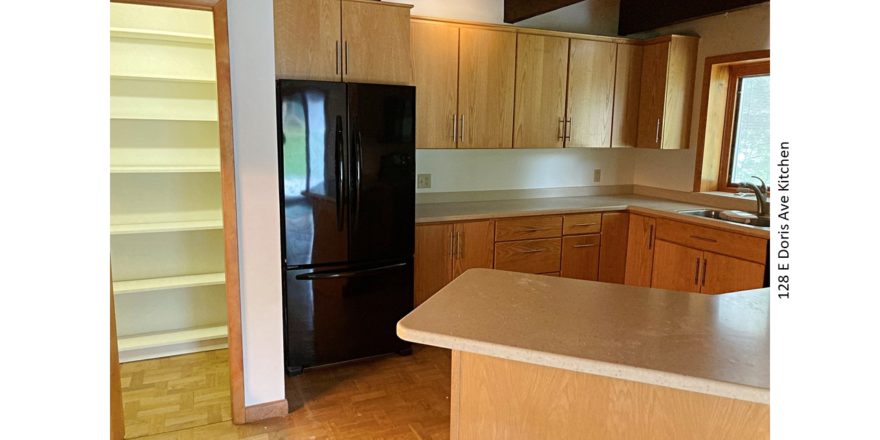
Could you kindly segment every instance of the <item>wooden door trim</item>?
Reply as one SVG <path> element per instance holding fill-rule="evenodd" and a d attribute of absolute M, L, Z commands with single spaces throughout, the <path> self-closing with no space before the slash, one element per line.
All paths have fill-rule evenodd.
<path fill-rule="evenodd" d="M 241 314 L 240 281 L 239 272 L 237 212 L 231 95 L 229 46 L 226 0 L 111 0 L 111 2 L 127 3 L 187 9 L 208 10 L 213 13 L 213 18 L 219 129 L 222 211 L 225 246 L 225 269 L 226 283 L 227 335 L 229 358 L 232 420 L 235 425 L 257 420 L 248 420 L 245 412 Z"/>

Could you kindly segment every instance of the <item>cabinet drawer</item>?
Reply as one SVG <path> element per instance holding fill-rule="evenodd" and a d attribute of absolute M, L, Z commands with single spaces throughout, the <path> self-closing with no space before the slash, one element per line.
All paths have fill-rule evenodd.
<path fill-rule="evenodd" d="M 659 217 L 657 221 L 656 238 L 698 249 L 711 251 L 719 254 L 731 256 L 755 262 L 765 265 L 767 240 L 759 238 L 670 220 Z"/>
<path fill-rule="evenodd" d="M 511 242 L 496 243 L 495 250 L 495 269 L 532 273 L 547 273 L 560 271 L 561 238 L 551 239 L 528 240 Z"/>
<path fill-rule="evenodd" d="M 589 214 L 583 214 L 565 215 L 563 223 L 563 234 L 566 235 L 589 234 L 601 232 L 601 227 L 602 213 L 591 213 Z"/>
<path fill-rule="evenodd" d="M 562 238 L 561 265 L 561 276 L 568 278 L 573 278 L 587 280 L 598 280 L 599 265 L 600 257 L 600 235 L 596 234 L 592 235 L 567 236 Z"/>
<path fill-rule="evenodd" d="M 562 216 L 541 216 L 539 217 L 529 217 L 499 220 L 496 222 L 495 235 L 495 241 L 505 241 L 529 239 L 557 237 L 561 236 L 562 224 Z"/>

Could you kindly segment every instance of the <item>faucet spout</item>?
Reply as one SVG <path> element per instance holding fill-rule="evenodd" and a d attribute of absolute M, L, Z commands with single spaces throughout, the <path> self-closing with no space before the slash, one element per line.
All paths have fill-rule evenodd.
<path fill-rule="evenodd" d="M 769 217 L 769 204 L 766 184 L 762 179 L 756 176 L 751 177 L 760 181 L 760 185 L 749 182 L 740 183 L 740 186 L 750 189 L 756 195 L 757 209 L 757 213 L 759 217 Z"/>

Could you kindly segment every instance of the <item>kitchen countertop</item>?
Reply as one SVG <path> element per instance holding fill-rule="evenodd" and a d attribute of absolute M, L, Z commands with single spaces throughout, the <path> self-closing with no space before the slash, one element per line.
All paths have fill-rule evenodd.
<path fill-rule="evenodd" d="M 755 236 L 762 238 L 769 238 L 769 229 L 765 228 L 736 224 L 720 220 L 680 214 L 675 211 L 690 209 L 703 209 L 712 207 L 632 194 L 616 195 L 538 198 L 486 201 L 426 203 L 416 205 L 416 224 L 429 223 L 450 222 L 525 216 L 562 214 L 586 212 L 628 211 L 655 216 L 660 216 Z"/>
<path fill-rule="evenodd" d="M 765 404 L 769 403 L 769 288 L 718 295 L 698 294 L 485 269 L 470 269 L 398 322 L 397 335 L 407 341 L 546 366 Z"/>

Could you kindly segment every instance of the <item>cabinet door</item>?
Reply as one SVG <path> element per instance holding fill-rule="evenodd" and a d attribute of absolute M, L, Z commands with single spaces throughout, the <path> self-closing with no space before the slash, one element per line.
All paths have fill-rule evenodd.
<path fill-rule="evenodd" d="M 639 109 L 640 89 L 642 65 L 642 46 L 626 44 L 617 44 L 617 52 L 612 127 L 611 144 L 612 148 L 633 147 L 637 146 Z"/>
<path fill-rule="evenodd" d="M 341 30 L 340 17 L 341 9 L 339 0 L 274 0 L 274 26 L 276 75 L 280 78 L 340 81 L 342 68 L 341 61 Z"/>
<path fill-rule="evenodd" d="M 643 47 L 643 55 L 638 125 L 638 147 L 651 148 L 659 148 L 662 134 L 661 128 L 665 98 L 669 43 L 659 43 Z"/>
<path fill-rule="evenodd" d="M 412 30 L 412 49 L 414 72 L 414 82 L 416 86 L 416 148 L 456 148 L 458 67 L 459 27 L 447 24 L 414 20 L 411 24 Z"/>
<path fill-rule="evenodd" d="M 415 228 L 414 285 L 414 305 L 417 306 L 423 302 L 451 281 L 453 277 L 452 260 L 452 250 L 453 224 L 440 224 L 438 225 L 419 225 Z"/>
<path fill-rule="evenodd" d="M 764 265 L 748 261 L 709 252 L 704 252 L 701 280 L 701 292 L 709 294 L 725 293 L 743 290 L 754 289 L 763 287 L 764 277 Z"/>
<path fill-rule="evenodd" d="M 459 148 L 511 148 L 512 143 L 516 45 L 516 34 L 512 32 L 479 28 L 462 27 L 460 33 L 459 76 L 459 101 L 458 105 L 459 121 Z"/>
<path fill-rule="evenodd" d="M 514 148 L 542 148 L 563 147 L 563 141 L 566 95 L 566 83 L 569 39 L 565 38 L 525 34 L 518 34 L 517 41 L 515 99 Z"/>
<path fill-rule="evenodd" d="M 615 72 L 616 47 L 614 43 L 572 39 L 570 53 L 567 113 L 568 125 L 566 147 L 610 147 L 611 141 Z"/>
<path fill-rule="evenodd" d="M 494 260 L 494 220 L 460 223 L 454 225 L 453 277 L 457 277 L 467 270 L 473 268 L 493 268 Z"/>
<path fill-rule="evenodd" d="M 692 37 L 672 36 L 669 44 L 668 63 L 666 68 L 665 93 L 660 140 L 662 149 L 684 149 L 688 148 L 690 129 L 698 40 Z"/>
<path fill-rule="evenodd" d="M 386 4 L 379 2 L 342 1 L 342 28 L 344 61 L 343 66 L 343 78 L 347 82 L 393 84 L 412 84 L 413 77 L 411 49 L 410 13 L 409 6 Z"/>
<path fill-rule="evenodd" d="M 531 273 L 547 273 L 560 271 L 560 261 L 561 241 L 560 237 L 552 239 L 546 239 L 500 242 L 495 244 L 495 269 Z"/>
<path fill-rule="evenodd" d="M 700 292 L 700 284 L 699 275 L 701 271 L 701 264 L 703 255 L 702 251 L 671 243 L 661 240 L 655 240 L 654 258 L 652 272 L 652 287 L 672 290 L 692 292 Z"/>
<path fill-rule="evenodd" d="M 600 248 L 600 234 L 589 235 L 569 236 L 563 237 L 562 245 L 561 264 L 561 277 L 572 278 L 587 280 L 598 280 Z"/>
<path fill-rule="evenodd" d="M 598 281 L 622 284 L 625 278 L 627 243 L 629 220 L 629 214 L 624 212 L 602 213 L 601 243 Z"/>
<path fill-rule="evenodd" d="M 625 284 L 634 286 L 651 287 L 651 282 L 654 248 L 654 241 L 656 222 L 654 218 L 630 213 L 626 261 L 626 267 Z"/>

